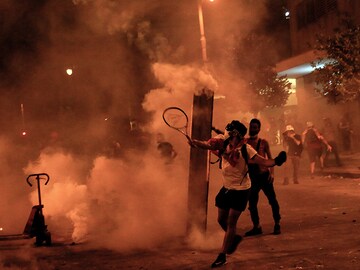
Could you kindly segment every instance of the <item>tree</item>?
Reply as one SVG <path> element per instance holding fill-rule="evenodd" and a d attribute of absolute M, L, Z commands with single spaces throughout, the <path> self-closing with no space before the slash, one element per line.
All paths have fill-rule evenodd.
<path fill-rule="evenodd" d="M 316 91 L 327 98 L 329 102 L 334 103 L 342 102 L 344 103 L 360 99 L 360 26 L 353 23 L 351 19 L 347 18 L 342 20 L 341 27 L 335 30 L 333 35 L 327 37 L 322 35 L 318 36 L 315 48 L 318 54 L 318 59 L 311 64 L 316 69 L 314 70 L 315 80 L 317 84 Z"/>
<path fill-rule="evenodd" d="M 251 33 L 244 39 L 239 39 L 235 48 L 234 59 L 234 63 L 236 67 L 244 76 L 241 76 L 248 86 L 247 99 L 244 103 L 247 104 L 247 109 L 255 115 L 260 111 L 267 107 L 281 107 L 285 105 L 290 94 L 289 90 L 291 83 L 288 81 L 286 76 L 278 76 L 275 70 L 275 66 L 277 59 L 277 53 L 275 50 L 276 46 L 272 38 L 259 34 Z"/>

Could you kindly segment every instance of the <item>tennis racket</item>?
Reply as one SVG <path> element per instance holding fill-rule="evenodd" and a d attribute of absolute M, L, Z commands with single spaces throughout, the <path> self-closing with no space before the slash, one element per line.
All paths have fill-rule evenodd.
<path fill-rule="evenodd" d="M 165 123 L 170 127 L 178 131 L 184 135 L 190 142 L 192 140 L 191 139 L 188 135 L 188 117 L 186 113 L 180 108 L 176 107 L 169 107 L 164 110 L 164 111 L 162 116 Z"/>

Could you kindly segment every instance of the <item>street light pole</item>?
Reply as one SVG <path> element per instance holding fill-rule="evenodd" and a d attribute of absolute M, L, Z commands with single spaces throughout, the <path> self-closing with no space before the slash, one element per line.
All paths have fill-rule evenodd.
<path fill-rule="evenodd" d="M 205 65 L 206 65 L 207 61 L 207 57 L 206 42 L 204 27 L 203 13 L 202 6 L 202 0 L 198 0 L 198 12 L 200 31 L 200 38 L 202 53 L 202 59 Z"/>
<path fill-rule="evenodd" d="M 209 162 L 209 153 L 200 149 L 194 148 L 190 148 L 190 155 L 188 198 L 189 211 L 188 218 L 188 233 L 191 233 L 195 228 L 205 233 L 207 226 L 207 204 L 208 200 L 209 178 L 210 163 Z M 212 117 L 213 109 L 213 99 L 214 95 L 213 91 L 204 86 L 200 94 L 195 94 L 193 98 L 193 107 L 192 118 L 191 137 L 195 139 L 207 141 L 211 138 Z M 202 56 L 205 72 L 208 72 L 207 68 L 206 38 L 205 38 L 202 5 L 202 0 L 198 0 L 198 10 L 202 52 Z"/>

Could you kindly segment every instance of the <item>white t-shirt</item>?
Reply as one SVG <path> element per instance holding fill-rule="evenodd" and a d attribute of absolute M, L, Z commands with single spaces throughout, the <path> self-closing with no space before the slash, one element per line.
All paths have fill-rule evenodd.
<path fill-rule="evenodd" d="M 249 177 L 247 173 L 248 171 L 248 167 L 245 160 L 242 156 L 241 151 L 242 144 L 240 144 L 232 150 L 229 144 L 222 157 L 222 166 L 223 184 L 225 188 L 235 190 L 245 190 L 251 188 L 251 182 Z M 222 149 L 219 147 L 223 145 L 224 139 L 220 137 L 216 137 L 209 140 L 210 144 L 218 146 L 217 148 Z M 252 147 L 246 143 L 246 148 L 248 155 L 248 159 L 253 158 L 257 154 L 256 150 Z"/>

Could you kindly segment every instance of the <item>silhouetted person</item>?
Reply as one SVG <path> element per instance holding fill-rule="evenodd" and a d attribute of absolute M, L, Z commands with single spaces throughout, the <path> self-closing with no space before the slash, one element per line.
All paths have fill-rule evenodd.
<path fill-rule="evenodd" d="M 353 131 L 352 126 L 352 122 L 351 118 L 350 113 L 346 112 L 340 120 L 338 126 L 340 133 L 341 138 L 344 151 L 348 152 L 352 152 L 352 135 Z"/>
<path fill-rule="evenodd" d="M 158 133 L 157 136 L 157 150 L 159 151 L 160 155 L 164 160 L 165 164 L 169 164 L 173 162 L 173 161 L 177 155 L 177 153 L 174 149 L 173 145 L 170 142 L 166 141 L 164 136 L 162 133 Z"/>
<path fill-rule="evenodd" d="M 298 115 L 296 114 L 294 114 L 289 120 L 287 123 L 293 127 L 296 134 L 302 135 L 301 134 L 304 130 L 305 129 L 305 125 L 300 121 L 299 122 Z M 285 128 L 286 130 L 286 127 Z"/>
<path fill-rule="evenodd" d="M 325 154 L 323 152 L 323 144 L 327 147 L 327 151 L 331 151 L 331 147 L 324 138 L 315 127 L 313 123 L 309 121 L 308 123 L 307 121 L 307 126 L 306 130 L 302 133 L 302 142 L 306 148 L 309 157 L 311 178 L 314 178 L 315 166 L 316 159 L 319 158 L 321 170 L 323 170 L 324 164 L 324 158 Z"/>
<path fill-rule="evenodd" d="M 245 236 L 252 236 L 262 234 L 262 228 L 260 224 L 260 220 L 258 210 L 259 192 L 260 194 L 261 189 L 267 198 L 272 210 L 273 218 L 275 224 L 273 234 L 277 235 L 281 233 L 280 226 L 280 208 L 276 196 L 273 183 L 274 181 L 274 168 L 263 166 L 256 164 L 249 164 L 249 173 L 251 181 L 251 188 L 249 200 L 249 209 L 253 226 L 251 230 L 245 233 Z M 270 159 L 272 158 L 268 141 L 258 137 L 261 127 L 261 121 L 255 118 L 250 121 L 249 128 L 249 133 L 250 137 L 247 139 L 247 143 L 253 147 L 258 152 L 256 153 L 266 159 Z"/>
<path fill-rule="evenodd" d="M 287 161 L 284 165 L 285 172 L 284 175 L 284 180 L 283 184 L 285 185 L 289 184 L 290 171 L 292 171 L 292 176 L 294 184 L 299 184 L 298 176 L 299 172 L 300 165 L 300 161 L 303 148 L 301 136 L 295 133 L 294 127 L 291 125 L 287 125 L 285 130 L 283 133 L 283 145 L 288 157 Z"/>
<path fill-rule="evenodd" d="M 327 140 L 332 149 L 330 153 L 327 150 L 325 156 L 324 161 L 324 165 L 328 167 L 329 161 L 329 156 L 331 152 L 334 156 L 336 163 L 337 166 L 341 166 L 341 162 L 340 157 L 338 152 L 338 148 L 336 140 L 336 132 L 335 127 L 334 127 L 330 118 L 324 118 L 324 125 L 321 132 L 323 135 Z"/>

